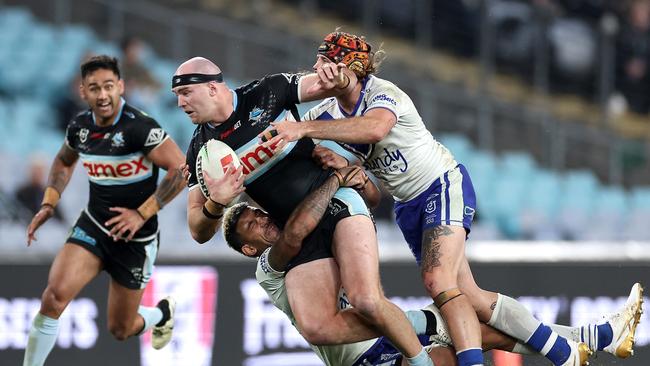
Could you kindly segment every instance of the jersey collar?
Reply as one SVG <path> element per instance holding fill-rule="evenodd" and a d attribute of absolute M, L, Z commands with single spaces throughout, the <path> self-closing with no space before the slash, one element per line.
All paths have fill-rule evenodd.
<path fill-rule="evenodd" d="M 340 104 L 338 104 L 340 112 L 346 117 L 351 117 L 356 115 L 360 106 L 362 101 L 363 101 L 366 89 L 366 85 L 370 77 L 371 76 L 368 76 L 363 79 L 362 80 L 362 88 L 360 94 L 353 110 L 352 113 L 349 114 L 342 109 L 344 108 L 341 108 Z"/>

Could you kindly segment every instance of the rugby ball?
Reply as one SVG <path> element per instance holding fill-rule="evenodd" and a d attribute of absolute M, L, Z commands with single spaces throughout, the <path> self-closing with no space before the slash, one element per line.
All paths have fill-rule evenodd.
<path fill-rule="evenodd" d="M 209 197 L 209 192 L 204 179 L 204 172 L 207 172 L 212 179 L 218 179 L 224 176 L 227 170 L 229 165 L 233 165 L 237 169 L 241 164 L 237 155 L 228 145 L 221 141 L 215 139 L 211 139 L 202 146 L 198 154 L 196 164 L 196 175 L 199 186 L 204 196 L 207 198 Z"/>

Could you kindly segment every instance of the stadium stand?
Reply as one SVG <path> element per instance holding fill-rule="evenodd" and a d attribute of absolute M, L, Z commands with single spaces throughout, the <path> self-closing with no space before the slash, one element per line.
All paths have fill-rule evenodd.
<path fill-rule="evenodd" d="M 528 151 L 505 151 L 498 154 L 477 148 L 468 137 L 457 133 L 446 133 L 435 136 L 451 150 L 459 161 L 467 165 L 476 188 L 479 201 L 479 210 L 473 236 L 480 239 L 648 240 L 650 235 L 642 224 L 650 219 L 650 187 L 637 187 L 627 190 L 620 186 L 602 185 L 590 170 L 555 171 L 540 166 Z M 26 158 L 35 152 L 52 156 L 58 149 L 64 136 L 53 119 L 57 103 L 76 75 L 79 60 L 89 53 L 106 53 L 122 56 L 117 44 L 103 42 L 91 29 L 83 25 L 56 26 L 37 21 L 27 9 L 19 7 L 0 7 L 0 41 L 5 46 L 0 51 L 0 170 L 15 173 L 0 175 L 0 235 L 18 249 L 24 241 L 24 222 L 17 222 L 11 213 L 16 207 L 10 196 L 22 179 Z M 158 120 L 185 149 L 194 128 L 175 104 L 174 96 L 163 86 L 153 104 L 140 106 Z M 164 241 L 175 242 L 190 239 L 185 228 L 185 197 L 179 197 L 161 216 L 162 225 L 178 229 L 163 230 Z M 85 176 L 77 171 L 62 201 L 64 216 L 69 219 L 74 218 L 86 199 L 87 191 Z M 144 55 L 151 73 L 161 85 L 166 86 L 175 69 L 175 62 L 160 57 L 149 48 Z M 45 241 L 58 244 L 65 234 L 62 226 L 54 223 L 45 228 L 40 235 Z M 380 233 L 391 242 L 398 242 L 401 238 L 392 224 L 380 220 Z M 39 244 L 47 252 L 56 250 Z M 629 229 L 621 232 L 621 225 Z"/>

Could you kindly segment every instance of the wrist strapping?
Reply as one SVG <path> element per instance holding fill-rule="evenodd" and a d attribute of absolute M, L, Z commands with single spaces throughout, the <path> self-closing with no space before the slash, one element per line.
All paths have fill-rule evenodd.
<path fill-rule="evenodd" d="M 337 82 L 336 87 L 339 89 L 344 89 L 348 87 L 350 83 L 350 79 L 348 76 L 341 72 Z"/>
<path fill-rule="evenodd" d="M 155 195 L 152 195 L 142 204 L 136 209 L 138 213 L 145 221 L 155 215 L 162 208 Z"/>
<path fill-rule="evenodd" d="M 48 205 L 54 208 L 58 203 L 60 199 L 61 195 L 56 189 L 50 186 L 48 186 L 45 190 L 41 206 L 46 205 Z"/>
<path fill-rule="evenodd" d="M 204 215 L 208 218 L 214 220 L 221 218 L 223 215 L 223 211 L 225 207 L 224 205 L 217 202 L 210 198 L 205 202 L 205 203 L 202 209 Z"/>

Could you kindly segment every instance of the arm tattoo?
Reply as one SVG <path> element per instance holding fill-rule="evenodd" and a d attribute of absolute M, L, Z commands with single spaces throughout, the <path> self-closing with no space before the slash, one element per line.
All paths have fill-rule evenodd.
<path fill-rule="evenodd" d="M 453 234 L 453 231 L 447 226 L 443 226 L 441 225 L 428 229 L 424 232 L 422 240 L 421 259 L 421 271 L 426 272 L 431 271 L 433 268 L 441 265 L 440 260 L 442 254 L 440 251 L 441 243 L 438 239 L 442 236 L 448 236 Z"/>
<path fill-rule="evenodd" d="M 47 185 L 55 189 L 60 193 L 63 192 L 69 181 L 73 172 L 71 168 L 76 162 L 78 157 L 77 153 L 70 149 L 64 145 L 59 151 L 51 168 Z"/>
<path fill-rule="evenodd" d="M 184 180 L 181 169 L 175 169 L 170 171 L 157 188 L 154 194 L 159 206 L 162 208 L 165 204 L 172 200 L 184 187 Z"/>
<path fill-rule="evenodd" d="M 314 230 L 316 226 L 320 221 L 327 210 L 330 201 L 339 187 L 337 178 L 333 174 L 318 188 L 312 192 L 296 207 L 288 220 L 287 228 L 305 238 L 310 232 Z"/>

